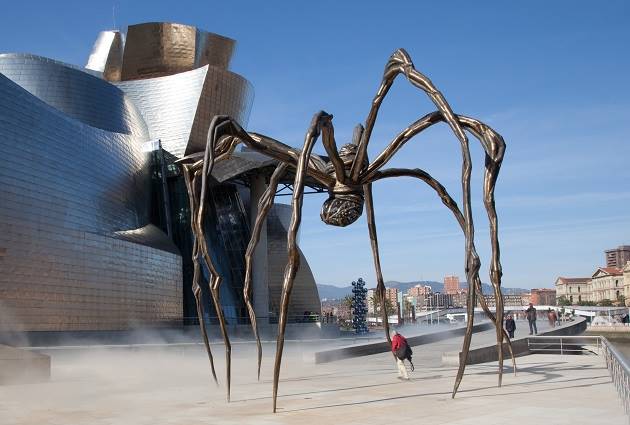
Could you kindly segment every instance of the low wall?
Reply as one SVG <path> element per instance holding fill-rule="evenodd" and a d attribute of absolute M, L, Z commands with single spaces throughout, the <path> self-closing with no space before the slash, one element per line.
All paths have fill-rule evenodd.
<path fill-rule="evenodd" d="M 541 336 L 571 336 L 583 334 L 588 324 L 584 318 L 577 318 L 576 320 L 539 334 Z M 478 348 L 470 350 L 466 364 L 469 365 L 497 361 L 498 357 L 497 347 L 495 343 L 492 345 Z M 523 338 L 517 339 L 511 341 L 513 350 L 515 357 L 525 356 L 531 354 L 528 347 L 527 337 Z M 442 354 L 442 365 L 447 366 L 459 365 L 461 356 L 461 352 L 448 352 Z M 510 359 L 510 355 L 507 342 L 503 346 L 504 359 Z"/>
<path fill-rule="evenodd" d="M 8 384 L 45 382 L 50 379 L 50 356 L 4 345 L 0 345 L 0 385 Z"/>
<path fill-rule="evenodd" d="M 386 340 L 378 342 L 355 345 L 317 352 L 314 359 L 315 363 L 325 363 L 348 358 L 358 357 L 388 352 L 392 349 L 390 345 Z M 464 335 L 465 331 L 465 327 L 462 327 L 454 329 L 415 336 L 407 338 L 409 345 L 414 346 L 422 345 L 458 336 Z M 477 324 L 473 326 L 473 333 L 479 332 L 494 328 L 494 325 L 490 322 Z"/>
<path fill-rule="evenodd" d="M 588 327 L 585 333 L 586 335 L 601 336 L 605 337 L 612 341 L 626 342 L 630 341 L 630 327 L 626 324 L 613 324 L 609 325 L 592 325 Z"/>
<path fill-rule="evenodd" d="M 179 325 L 168 328 L 141 328 L 125 331 L 86 331 L 64 332 L 0 332 L 0 345 L 4 344 L 17 347 L 42 346 L 75 345 L 123 344 L 174 343 L 201 342 L 201 333 L 199 325 L 191 325 L 183 326 Z M 336 338 L 340 336 L 339 326 L 335 324 L 328 324 L 317 322 L 308 322 L 304 323 L 291 323 L 287 324 L 285 335 L 286 339 L 311 339 Z M 228 325 L 227 329 L 230 340 L 253 340 L 253 333 L 250 325 Z M 259 324 L 259 334 L 262 340 L 277 340 L 278 324 Z M 211 342 L 222 342 L 223 338 L 218 324 L 211 324 L 206 328 Z"/>

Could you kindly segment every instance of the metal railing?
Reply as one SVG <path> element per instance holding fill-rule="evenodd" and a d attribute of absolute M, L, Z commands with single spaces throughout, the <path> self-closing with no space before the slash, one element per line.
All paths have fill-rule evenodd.
<path fill-rule="evenodd" d="M 614 385 L 620 398 L 630 423 L 630 365 L 624 356 L 604 336 L 536 336 L 527 338 L 528 349 L 531 352 L 562 354 L 585 354 L 589 353 L 603 356 Z"/>
<path fill-rule="evenodd" d="M 603 352 L 607 367 L 610 373 L 618 394 L 621 399 L 625 412 L 630 416 L 630 366 L 623 355 L 604 337 L 601 337 Z"/>
<path fill-rule="evenodd" d="M 600 336 L 537 336 L 533 337 L 531 336 L 527 338 L 529 352 L 555 354 L 582 354 L 591 353 L 600 354 L 602 343 Z M 594 346 L 594 352 L 592 348 Z"/>

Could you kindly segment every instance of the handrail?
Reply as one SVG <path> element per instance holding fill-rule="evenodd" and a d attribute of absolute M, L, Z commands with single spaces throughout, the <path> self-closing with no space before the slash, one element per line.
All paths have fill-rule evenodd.
<path fill-rule="evenodd" d="M 621 399 L 626 414 L 630 416 L 630 368 L 628 363 L 624 357 L 605 337 L 601 337 L 602 344 L 607 367 L 610 373 L 618 394 Z"/>
<path fill-rule="evenodd" d="M 582 352 L 586 351 L 582 347 L 576 348 L 566 348 L 567 345 L 572 346 L 584 344 L 584 342 L 580 343 L 580 341 L 594 341 L 597 347 L 597 354 L 603 355 L 606 365 L 616 389 L 630 422 L 630 364 L 614 345 L 606 338 L 602 336 L 548 336 L 531 336 L 527 338 L 528 350 L 538 352 L 551 351 L 559 354 Z"/>

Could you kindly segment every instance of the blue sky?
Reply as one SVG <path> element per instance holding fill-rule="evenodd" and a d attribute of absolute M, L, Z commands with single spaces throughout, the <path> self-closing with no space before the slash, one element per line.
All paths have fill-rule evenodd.
<path fill-rule="evenodd" d="M 508 147 L 496 192 L 505 287 L 551 287 L 557 276 L 588 276 L 604 263 L 603 250 L 630 243 L 630 192 L 629 177 L 630 87 L 629 83 L 630 3 L 626 1 L 589 2 L 585 1 L 475 2 L 422 2 L 320 1 L 316 2 L 68 1 L 4 2 L 0 30 L 0 52 L 29 52 L 84 66 L 97 32 L 113 27 L 112 8 L 115 4 L 116 27 L 147 21 L 171 21 L 193 25 L 237 39 L 238 47 L 231 69 L 253 82 L 256 95 L 248 128 L 300 147 L 312 114 L 321 109 L 333 114 L 338 146 L 349 141 L 354 125 L 364 121 L 388 57 L 399 46 L 408 50 L 417 68 L 430 77 L 456 112 L 483 120 L 503 135 Z M 464 241 L 453 218 L 429 189 L 414 181 L 398 179 L 375 184 L 376 215 L 385 280 L 439 280 L 452 272 L 463 277 Z M 324 225 L 318 217 L 323 195 L 306 197 L 300 242 L 318 282 L 345 286 L 360 276 L 373 286 L 374 274 L 365 218 L 343 230 Z M 389 165 L 393 167 L 421 167 L 444 183 L 456 199 L 462 197 L 459 189 L 460 151 L 454 136 L 444 127 L 431 130 L 411 141 Z M 370 143 L 369 156 L 374 158 L 398 131 L 434 108 L 424 95 L 401 79 L 397 82 L 385 102 Z M 484 261 L 482 278 L 487 281 L 488 238 L 487 221 L 481 202 L 482 151 L 476 145 L 473 150 L 473 191 L 477 247 Z"/>

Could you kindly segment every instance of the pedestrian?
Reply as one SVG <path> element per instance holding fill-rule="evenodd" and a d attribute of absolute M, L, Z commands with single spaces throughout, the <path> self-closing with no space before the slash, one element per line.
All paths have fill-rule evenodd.
<path fill-rule="evenodd" d="M 516 325 L 512 315 L 507 315 L 505 323 L 505 328 L 508 333 L 510 339 L 514 339 L 514 334 L 516 327 Z"/>
<path fill-rule="evenodd" d="M 406 339 L 400 334 L 395 330 L 391 342 L 392 346 L 391 349 L 396 359 L 398 370 L 398 379 L 410 380 L 403 360 L 407 359 L 410 363 L 412 372 L 415 369 L 411 360 L 412 351 Z"/>
<path fill-rule="evenodd" d="M 530 303 L 528 308 L 525 310 L 527 319 L 529 324 L 529 328 L 530 330 L 529 335 L 536 334 L 537 336 L 537 327 L 536 323 L 537 315 L 537 311 L 533 305 L 534 304 Z"/>
<path fill-rule="evenodd" d="M 548 319 L 549 323 L 549 326 L 553 328 L 554 326 L 555 328 L 555 317 L 551 308 L 549 308 L 547 314 Z"/>

